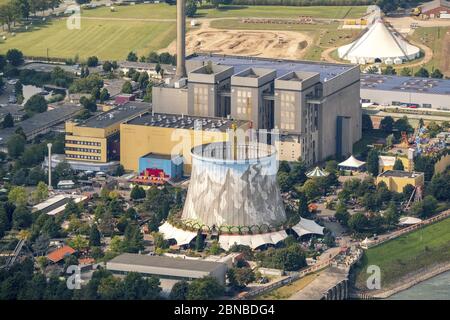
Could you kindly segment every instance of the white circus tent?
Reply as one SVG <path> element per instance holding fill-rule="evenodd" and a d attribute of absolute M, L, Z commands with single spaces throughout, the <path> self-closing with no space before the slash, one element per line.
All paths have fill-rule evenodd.
<path fill-rule="evenodd" d="M 251 247 L 253 250 L 260 246 L 268 244 L 274 245 L 288 237 L 286 231 L 282 230 L 280 231 L 272 232 L 260 234 L 232 235 L 228 235 L 224 234 L 219 236 L 219 241 L 220 247 L 225 250 L 229 250 L 234 244 L 239 245 L 243 245 Z"/>
<path fill-rule="evenodd" d="M 354 63 L 358 63 L 362 64 L 378 62 L 386 62 L 389 64 L 396 63 L 400 63 L 404 60 L 412 60 L 418 58 L 420 55 L 420 49 L 417 47 L 410 44 L 400 35 L 395 32 L 388 29 L 388 28 L 380 18 L 357 40 L 349 44 L 343 46 L 338 49 L 338 55 L 341 59 L 348 60 Z"/>
<path fill-rule="evenodd" d="M 316 166 L 314 169 L 307 173 L 306 174 L 307 177 L 312 178 L 319 177 L 323 177 L 328 176 L 329 173 L 326 172 L 322 170 L 318 167 Z"/>

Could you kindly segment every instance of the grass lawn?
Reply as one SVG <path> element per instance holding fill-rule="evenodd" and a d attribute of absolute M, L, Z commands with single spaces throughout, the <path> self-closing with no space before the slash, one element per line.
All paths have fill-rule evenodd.
<path fill-rule="evenodd" d="M 445 56 L 443 48 L 444 38 L 447 32 L 450 31 L 450 27 L 421 27 L 416 29 L 411 37 L 412 39 L 425 45 L 430 48 L 433 52 L 433 58 L 431 61 L 424 65 L 430 72 L 438 67 L 441 71 L 445 71 L 444 62 L 445 59 L 448 59 L 448 56 Z M 415 71 L 420 67 L 414 67 Z"/>
<path fill-rule="evenodd" d="M 310 16 L 320 18 L 330 18 L 334 19 L 353 18 L 358 18 L 365 14 L 367 6 L 316 6 L 300 7 L 290 6 L 222 6 L 218 9 L 197 9 L 197 17 L 208 18 L 237 17 L 260 17 L 277 18 L 275 17 L 285 18 L 303 16 Z M 110 7 L 104 7 L 93 9 L 83 10 L 82 15 L 88 17 L 114 17 L 118 18 L 165 19 L 176 19 L 176 6 L 165 4 L 138 4 L 140 5 L 122 6 L 114 6 L 116 12 L 111 12 Z"/>
<path fill-rule="evenodd" d="M 362 260 L 363 264 L 359 271 L 356 278 L 358 287 L 364 288 L 367 277 L 367 266 L 372 265 L 376 265 L 380 267 L 381 271 L 381 282 L 382 288 L 391 284 L 407 274 L 426 267 L 443 262 L 450 261 L 450 218 L 441 221 L 411 233 L 407 234 L 366 251 Z"/>
<path fill-rule="evenodd" d="M 293 282 L 290 284 L 276 289 L 256 298 L 256 300 L 276 300 L 287 299 L 297 292 L 303 289 L 309 284 L 318 276 L 319 276 L 319 272 L 310 274 Z"/>
<path fill-rule="evenodd" d="M 96 54 L 100 59 L 123 60 L 130 51 L 137 51 L 138 55 L 143 55 L 167 46 L 176 36 L 174 22 L 163 22 L 127 21 L 121 22 L 115 21 L 82 19 L 80 30 L 70 30 L 66 28 L 66 23 L 65 19 L 54 20 L 47 25 L 36 27 L 31 31 L 18 32 L 15 37 L 10 37 L 5 41 L 0 42 L 0 52 L 4 52 L 11 48 L 17 48 L 23 51 L 25 55 L 36 56 L 46 56 L 47 48 L 51 57 L 71 58 L 78 54 L 83 59 Z"/>

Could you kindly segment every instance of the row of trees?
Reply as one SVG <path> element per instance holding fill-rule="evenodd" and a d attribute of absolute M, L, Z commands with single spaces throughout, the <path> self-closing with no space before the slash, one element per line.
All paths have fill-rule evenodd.
<path fill-rule="evenodd" d="M 58 7 L 62 0 L 11 0 L 0 5 L 0 23 L 6 25 L 7 25 L 8 31 L 11 31 L 11 26 L 13 25 L 22 19 L 28 19 L 32 15 L 36 15 L 37 12 L 42 12 L 46 10 L 52 9 L 53 10 Z"/>

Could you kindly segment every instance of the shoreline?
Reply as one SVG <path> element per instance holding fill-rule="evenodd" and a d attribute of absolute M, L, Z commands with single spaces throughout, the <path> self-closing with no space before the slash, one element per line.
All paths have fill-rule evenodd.
<path fill-rule="evenodd" d="M 393 295 L 406 290 L 422 282 L 432 278 L 440 274 L 450 271 L 450 262 L 446 262 L 435 265 L 430 268 L 422 269 L 410 274 L 403 277 L 398 281 L 392 285 L 387 289 L 382 290 L 372 293 L 366 292 L 368 291 L 362 292 L 375 299 L 384 299 L 388 298 Z"/>

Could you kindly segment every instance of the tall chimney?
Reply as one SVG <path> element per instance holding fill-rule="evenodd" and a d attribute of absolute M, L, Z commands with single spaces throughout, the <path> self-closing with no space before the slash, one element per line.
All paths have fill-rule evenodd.
<path fill-rule="evenodd" d="M 52 160 L 51 156 L 52 156 L 51 150 L 52 146 L 52 143 L 48 143 L 47 145 L 48 149 L 48 188 L 51 189 L 52 187 L 52 179 L 51 175 L 52 167 Z"/>
<path fill-rule="evenodd" d="M 186 18 L 185 14 L 186 0 L 177 0 L 177 53 L 176 51 L 177 56 L 176 79 L 180 79 L 181 78 L 186 77 L 185 56 L 185 46 L 186 24 Z"/>

